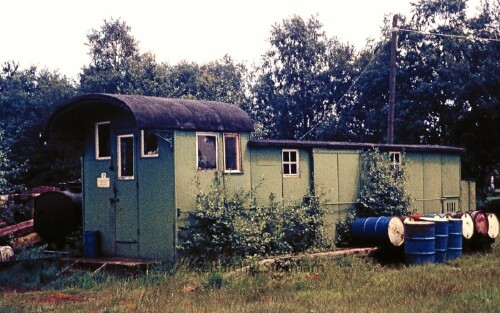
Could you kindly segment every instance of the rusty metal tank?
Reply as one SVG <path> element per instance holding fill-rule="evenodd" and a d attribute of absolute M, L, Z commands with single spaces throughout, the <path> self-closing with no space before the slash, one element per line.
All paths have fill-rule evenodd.
<path fill-rule="evenodd" d="M 45 242 L 61 244 L 65 242 L 65 237 L 71 233 L 79 229 L 82 225 L 82 194 L 78 192 L 66 191 L 49 191 L 41 194 L 35 198 L 34 205 L 34 229 Z"/>

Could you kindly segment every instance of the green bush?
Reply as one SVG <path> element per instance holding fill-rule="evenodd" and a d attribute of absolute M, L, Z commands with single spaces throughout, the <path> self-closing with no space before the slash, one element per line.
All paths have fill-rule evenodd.
<path fill-rule="evenodd" d="M 406 166 L 404 154 L 401 155 L 402 162 L 398 164 L 391 162 L 389 153 L 382 153 L 377 149 L 364 151 L 361 156 L 361 184 L 360 196 L 356 208 L 349 212 L 345 219 L 336 223 L 336 233 L 335 244 L 339 246 L 346 246 L 352 244 L 351 227 L 352 223 L 356 217 L 400 216 L 404 216 L 410 214 L 410 207 L 412 199 L 408 191 L 408 178 L 406 172 Z"/>
<path fill-rule="evenodd" d="M 361 217 L 380 216 L 404 216 L 410 213 L 409 208 L 412 200 L 408 192 L 408 183 L 404 154 L 401 155 L 402 161 L 399 165 L 390 161 L 389 153 L 382 153 L 377 149 L 362 152 L 362 171 L 360 197 L 359 201 L 361 205 L 357 209 L 357 215 Z"/>
<path fill-rule="evenodd" d="M 196 261 L 210 262 L 217 261 L 224 263 L 251 256 L 265 256 L 296 252 L 301 252 L 313 247 L 319 247 L 324 244 L 323 225 L 323 213 L 316 198 L 312 197 L 305 197 L 306 201 L 300 205 L 292 206 L 285 206 L 275 200 L 274 195 L 270 195 L 269 204 L 265 206 L 259 206 L 251 198 L 251 193 L 240 190 L 229 195 L 220 178 L 217 174 L 208 192 L 199 190 L 197 197 L 197 206 L 196 211 L 190 214 L 191 225 L 186 233 L 181 236 L 179 249 L 181 256 L 190 258 Z"/>

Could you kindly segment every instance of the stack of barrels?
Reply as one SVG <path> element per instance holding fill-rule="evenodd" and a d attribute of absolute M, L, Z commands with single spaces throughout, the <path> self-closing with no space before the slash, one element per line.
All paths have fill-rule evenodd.
<path fill-rule="evenodd" d="M 404 256 L 406 265 L 414 265 L 426 263 L 441 263 L 459 258 L 464 250 L 482 248 L 493 243 L 499 232 L 499 222 L 495 214 L 478 211 L 462 212 L 450 214 L 442 214 L 414 215 L 407 217 L 378 217 L 358 218 L 353 221 L 352 228 L 352 237 L 355 242 L 366 245 L 389 246 L 397 247 L 404 246 Z"/>

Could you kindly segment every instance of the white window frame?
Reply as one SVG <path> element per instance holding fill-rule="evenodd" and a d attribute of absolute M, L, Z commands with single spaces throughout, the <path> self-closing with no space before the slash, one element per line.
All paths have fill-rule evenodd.
<path fill-rule="evenodd" d="M 282 173 L 283 177 L 298 177 L 300 172 L 299 164 L 300 164 L 299 150 L 297 149 L 283 149 L 281 153 L 282 161 Z M 283 154 L 285 153 L 289 153 L 289 157 L 291 152 L 294 152 L 296 155 L 296 161 L 291 161 L 291 158 L 289 158 L 289 161 L 284 161 Z M 293 173 L 287 174 L 285 172 L 285 166 L 286 164 L 290 166 L 290 170 L 291 169 L 291 165 L 294 164 L 296 165 L 296 173 L 291 174 Z"/>
<path fill-rule="evenodd" d="M 242 168 L 241 151 L 241 147 L 240 134 L 236 133 L 226 133 L 223 135 L 224 143 L 224 172 L 227 173 L 242 173 Z M 234 138 L 235 138 L 236 142 L 236 162 L 237 168 L 235 169 L 227 169 L 226 166 L 227 157 L 226 152 L 226 138 L 229 138 L 227 137 Z"/>
<path fill-rule="evenodd" d="M 95 125 L 95 156 L 96 160 L 110 160 L 111 158 L 111 151 L 109 151 L 110 155 L 109 156 L 101 157 L 99 153 L 100 148 L 99 150 L 100 145 L 99 140 L 99 127 L 102 125 L 110 125 L 110 121 L 104 121 L 100 122 L 96 122 Z M 109 135 L 110 145 L 110 149 L 111 147 L 111 132 Z"/>
<path fill-rule="evenodd" d="M 155 158 L 159 157 L 159 142 L 157 139 L 157 148 L 156 153 L 146 154 L 144 153 L 145 143 L 145 135 L 146 131 L 145 130 L 141 130 L 141 157 L 144 158 Z"/>
<path fill-rule="evenodd" d="M 217 171 L 219 168 L 219 156 L 218 147 L 219 135 L 216 133 L 197 133 L 196 136 L 196 164 L 195 164 L 197 171 L 202 171 L 200 172 L 207 171 Z M 210 136 L 215 137 L 215 149 L 216 157 L 215 155 L 216 161 L 215 168 L 205 169 L 199 167 L 199 155 L 198 153 L 199 149 L 198 144 L 199 140 L 197 139 L 201 136 Z"/>
<path fill-rule="evenodd" d="M 391 164 L 396 165 L 400 165 L 402 162 L 402 156 L 401 152 L 397 151 L 390 151 L 389 154 L 389 159 L 391 163 Z"/>
<path fill-rule="evenodd" d="M 125 134 L 121 135 L 117 135 L 117 167 L 118 179 L 121 180 L 133 180 L 135 175 L 135 167 L 136 163 L 135 156 L 135 148 L 134 135 L 132 134 Z M 126 176 L 122 175 L 121 171 L 121 142 L 122 138 L 132 138 L 132 150 L 133 152 L 132 157 L 133 169 L 132 167 L 133 175 L 131 176 Z"/>

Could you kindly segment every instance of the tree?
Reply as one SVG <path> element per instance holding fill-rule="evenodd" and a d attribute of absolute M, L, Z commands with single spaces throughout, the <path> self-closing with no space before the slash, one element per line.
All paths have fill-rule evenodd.
<path fill-rule="evenodd" d="M 185 61 L 169 68 L 167 75 L 167 79 L 166 96 L 177 98 L 186 98 L 219 101 L 234 104 L 241 107 L 245 106 L 247 99 L 246 93 L 248 88 L 246 82 L 247 74 L 247 70 L 244 64 L 235 62 L 230 56 L 226 55 L 222 59 L 210 62 L 203 65 L 199 65 L 194 62 L 189 63 Z"/>
<path fill-rule="evenodd" d="M 57 73 L 46 70 L 39 70 L 34 66 L 22 70 L 17 62 L 5 62 L 0 73 L 0 128 L 9 149 L 8 157 L 10 164 L 13 168 L 22 168 L 26 167 L 26 171 L 17 171 L 15 175 L 9 175 L 9 183 L 13 185 L 24 185 L 31 186 L 44 183 L 57 183 L 56 178 L 51 173 L 59 170 L 58 165 L 68 164 L 55 162 L 56 151 L 54 146 L 44 146 L 39 134 L 43 132 L 45 122 L 56 106 L 66 101 L 75 95 L 75 88 L 73 82 Z M 58 177 L 64 179 L 68 175 Z M 48 182 L 47 177 L 53 177 Z"/>
<path fill-rule="evenodd" d="M 138 41 L 130 34 L 131 28 L 124 21 L 111 19 L 110 21 L 104 20 L 104 24 L 99 30 L 93 29 L 87 36 L 88 41 L 86 45 L 90 48 L 89 54 L 91 58 L 91 63 L 87 66 L 83 66 L 83 72 L 80 76 L 80 88 L 82 92 L 87 93 L 97 92 L 108 93 L 126 93 L 129 89 L 129 83 L 132 81 L 131 76 L 131 71 L 132 63 L 139 61 Z"/>
<path fill-rule="evenodd" d="M 319 123 L 338 114 L 336 102 L 347 90 L 353 77 L 350 72 L 353 52 L 352 46 L 344 45 L 333 39 L 329 39 L 321 29 L 323 25 L 313 16 L 307 22 L 296 16 L 273 26 L 270 39 L 271 49 L 264 54 L 262 65 L 256 69 L 253 91 L 254 100 L 250 113 L 258 123 L 266 126 L 263 135 L 269 137 L 287 139 L 297 139 L 307 134 Z"/>

